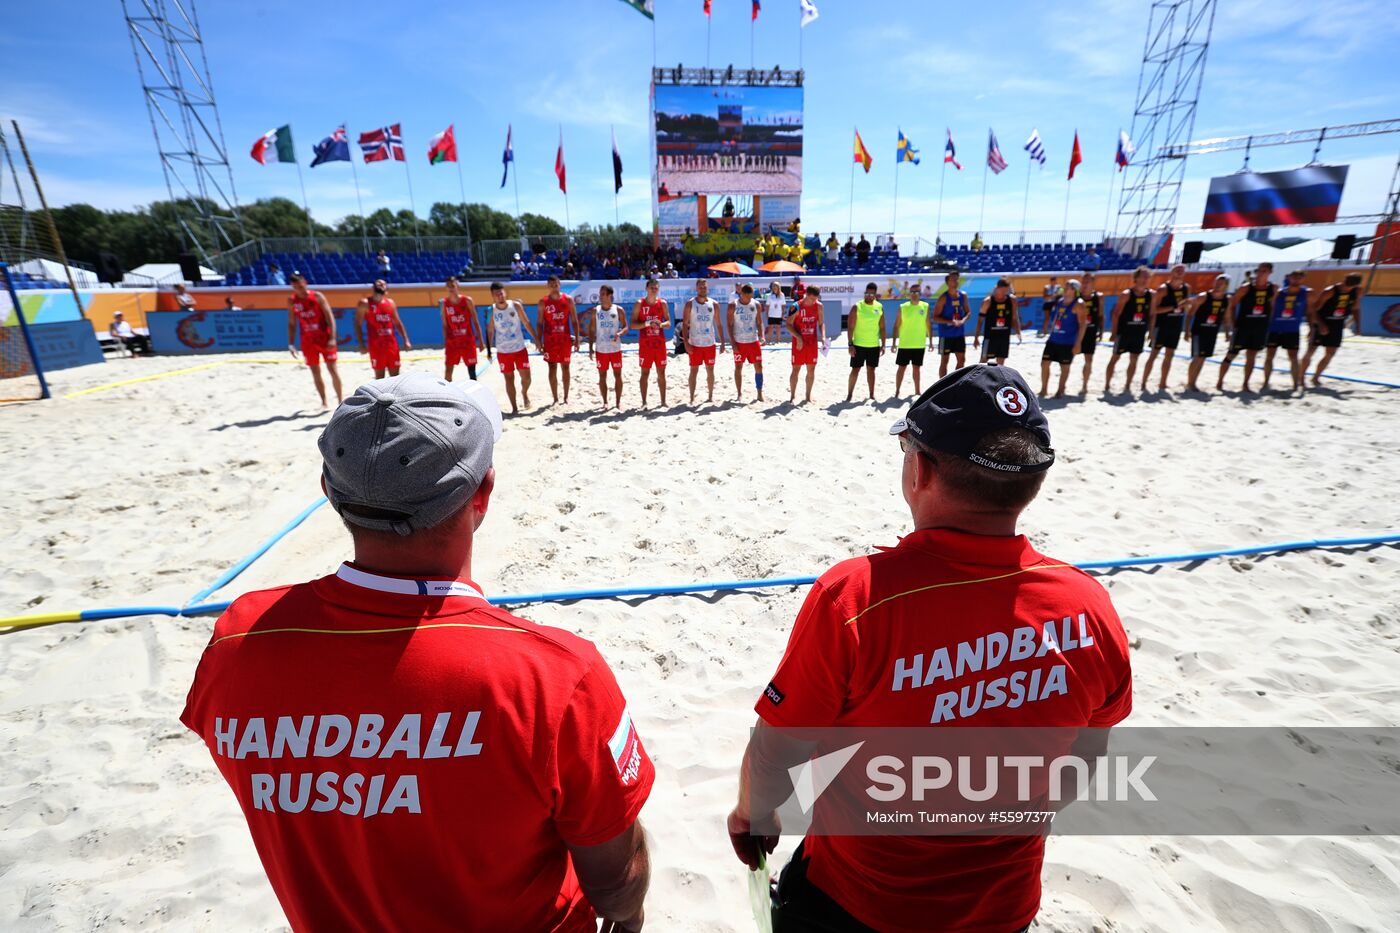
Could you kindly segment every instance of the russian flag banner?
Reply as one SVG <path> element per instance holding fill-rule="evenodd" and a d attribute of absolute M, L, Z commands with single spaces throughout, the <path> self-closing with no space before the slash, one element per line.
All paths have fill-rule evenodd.
<path fill-rule="evenodd" d="M 1210 229 L 1335 222 L 1349 166 L 1338 166 L 1310 166 L 1294 170 L 1262 173 L 1244 172 L 1211 179 L 1202 227 Z"/>

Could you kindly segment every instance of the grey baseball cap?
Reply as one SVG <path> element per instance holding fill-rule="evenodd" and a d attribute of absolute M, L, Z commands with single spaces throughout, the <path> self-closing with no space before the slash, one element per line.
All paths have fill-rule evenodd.
<path fill-rule="evenodd" d="M 492 464 L 494 444 L 501 436 L 502 416 L 494 395 L 477 381 L 459 384 L 416 372 L 374 381 L 360 387 L 338 407 L 317 442 L 323 459 L 323 475 L 330 504 L 347 521 L 361 527 L 405 535 L 434 526 L 463 508 L 478 488 Z M 370 516 L 361 510 L 387 514 Z"/>

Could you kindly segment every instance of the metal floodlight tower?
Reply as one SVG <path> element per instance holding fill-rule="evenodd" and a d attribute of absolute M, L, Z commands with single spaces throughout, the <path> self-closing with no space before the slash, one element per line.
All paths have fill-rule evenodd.
<path fill-rule="evenodd" d="M 194 0 L 122 0 L 122 6 L 170 200 L 189 199 L 191 219 L 206 237 L 204 242 L 182 215 L 178 220 L 191 247 L 207 262 L 206 245 L 216 251 L 236 245 L 225 225 L 233 224 L 243 240 L 243 226 Z M 225 207 L 232 217 L 216 215 L 214 207 Z"/>
<path fill-rule="evenodd" d="M 1175 222 L 1187 158 L 1163 154 L 1191 141 L 1217 0 L 1152 0 L 1130 136 L 1141 159 L 1130 162 L 1120 199 L 1118 234 L 1131 237 L 1169 232 Z"/>

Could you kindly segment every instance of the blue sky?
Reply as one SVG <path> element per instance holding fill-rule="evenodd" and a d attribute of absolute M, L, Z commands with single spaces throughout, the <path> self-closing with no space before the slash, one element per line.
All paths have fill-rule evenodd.
<path fill-rule="evenodd" d="M 300 154 L 344 119 L 355 132 L 397 121 L 403 126 L 420 214 L 435 200 L 458 200 L 458 176 L 451 166 L 429 167 L 425 156 L 428 137 L 455 122 L 468 198 L 513 211 L 513 190 L 498 188 L 505 125 L 513 123 L 521 209 L 564 217 L 552 170 L 560 126 L 564 131 L 573 222 L 613 220 L 609 129 L 615 127 L 625 166 L 621 219 L 649 224 L 648 86 L 653 42 L 652 24 L 618 0 L 536 0 L 530 3 L 391 4 L 350 0 L 265 3 L 258 0 L 204 0 L 199 10 L 239 198 L 299 195 L 293 166 L 258 166 L 246 154 L 257 135 L 290 122 Z M 923 165 L 900 168 L 897 230 L 931 238 L 937 211 L 944 126 L 951 127 L 965 171 L 947 170 L 942 229 L 963 232 L 977 227 L 987 127 L 994 127 L 1011 169 L 988 182 L 986 229 L 1019 229 L 1028 167 L 1021 145 L 1035 126 L 1044 139 L 1050 162 L 1032 175 L 1028 226 L 1059 230 L 1065 202 L 1065 174 L 1071 137 L 1077 127 L 1086 158 L 1073 183 L 1068 225 L 1086 230 L 1103 226 L 1117 130 L 1130 124 L 1148 13 L 1147 0 L 1003 1 L 954 5 L 936 0 L 817 0 L 822 17 L 800 35 L 806 80 L 804 228 L 845 229 L 851 204 L 851 130 L 856 125 L 877 161 L 855 180 L 854 227 L 873 233 L 891 227 L 896 128 L 922 149 Z M 0 40 L 0 115 L 21 121 L 52 202 L 124 207 L 166 197 L 128 39 L 117 0 L 50 0 L 13 7 Z M 1313 3 L 1221 0 L 1195 133 L 1198 138 L 1383 119 L 1400 115 L 1400 87 L 1391 70 L 1400 31 L 1392 0 Z M 749 0 L 716 0 L 709 33 L 699 0 L 656 0 L 656 61 L 704 65 L 750 64 Z M 1391 136 L 1328 142 L 1321 159 L 1352 164 L 1342 214 L 1381 211 L 1400 140 Z M 765 0 L 754 35 L 757 65 L 799 64 L 798 0 Z M 312 211 L 326 222 L 356 209 L 348 165 L 304 169 Z M 1208 177 L 1239 169 L 1241 153 L 1191 159 L 1179 221 L 1199 221 Z M 408 206 L 402 164 L 358 166 L 366 206 Z M 1295 167 L 1309 160 L 1309 146 L 1256 150 L 1251 166 L 1261 171 Z"/>

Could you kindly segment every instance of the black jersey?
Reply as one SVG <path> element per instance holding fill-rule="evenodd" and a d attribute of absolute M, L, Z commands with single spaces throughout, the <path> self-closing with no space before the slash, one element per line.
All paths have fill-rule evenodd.
<path fill-rule="evenodd" d="M 999 333 L 1009 333 L 1011 327 L 1013 303 L 1015 299 L 1008 296 L 1006 300 L 999 301 L 994 298 L 990 298 L 987 312 L 983 324 L 983 333 L 987 336 Z"/>
<path fill-rule="evenodd" d="M 1319 309 L 1319 314 L 1322 319 L 1330 323 L 1343 322 L 1351 316 L 1356 303 L 1356 297 L 1361 288 L 1356 287 L 1344 292 L 1340 287 L 1334 287 Z"/>
<path fill-rule="evenodd" d="M 1246 288 L 1239 306 L 1239 325 L 1266 325 L 1271 316 L 1274 296 L 1276 291 L 1275 287 L 1272 283 L 1263 288 L 1252 285 Z"/>
<path fill-rule="evenodd" d="M 1181 322 L 1184 318 L 1184 311 L 1182 306 L 1189 296 L 1190 292 L 1189 286 L 1183 283 L 1175 287 L 1169 283 L 1158 290 L 1161 297 L 1161 307 L 1158 313 L 1158 323 Z"/>
<path fill-rule="evenodd" d="M 1217 298 L 1209 293 L 1204 293 L 1200 296 L 1201 300 L 1195 311 L 1192 324 L 1192 333 L 1217 333 L 1223 321 L 1230 300 L 1228 295 Z"/>
<path fill-rule="evenodd" d="M 1101 329 L 1103 324 L 1102 301 L 1102 292 L 1097 292 L 1083 294 L 1086 311 L 1086 323 L 1094 328 Z"/>
<path fill-rule="evenodd" d="M 1128 294 L 1120 300 L 1117 318 L 1117 326 L 1116 331 L 1120 333 L 1126 330 L 1130 332 L 1145 330 L 1149 321 L 1153 292 L 1150 288 L 1139 295 L 1129 290 Z"/>

